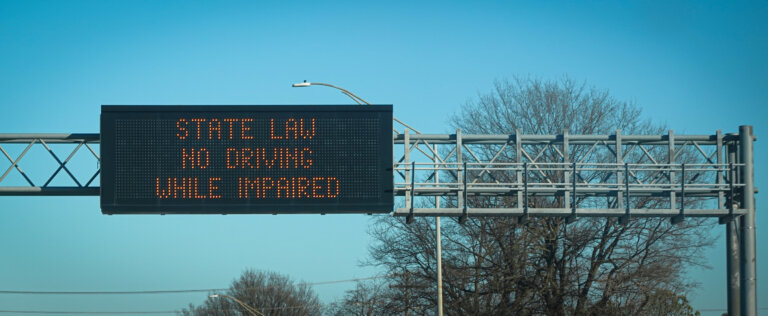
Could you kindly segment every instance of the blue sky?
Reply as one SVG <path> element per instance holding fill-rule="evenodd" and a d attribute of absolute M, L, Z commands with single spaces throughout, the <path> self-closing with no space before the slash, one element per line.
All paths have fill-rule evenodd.
<path fill-rule="evenodd" d="M 350 103 L 344 95 L 328 88 L 291 89 L 289 84 L 303 80 L 337 83 L 373 103 L 394 104 L 395 116 L 421 130 L 434 133 L 449 132 L 447 118 L 465 102 L 490 89 L 494 80 L 519 75 L 555 79 L 565 75 L 608 90 L 619 99 L 636 102 L 648 117 L 675 130 L 677 134 L 735 133 L 740 125 L 753 125 L 759 138 L 768 124 L 768 3 L 764 2 L 507 2 L 366 2 L 164 1 L 0 1 L 0 133 L 45 132 L 98 132 L 100 104 L 329 104 Z M 24 290 L 122 290 L 226 287 L 244 268 L 271 269 L 311 283 L 376 275 L 375 269 L 357 266 L 367 255 L 369 217 L 362 215 L 324 216 L 101 216 L 97 197 L 0 197 L 0 288 Z M 171 310 L 204 300 L 204 293 L 186 295 L 70 297 L 0 295 L 0 309 L 39 310 Z M 693 270 L 690 275 L 702 283 L 691 299 L 698 309 L 725 308 L 725 265 L 723 237 L 707 254 L 712 270 Z M 762 157 L 768 156 L 764 140 L 756 142 L 756 186 L 767 187 Z M 38 148 L 25 170 L 45 175 L 50 157 Z M 321 298 L 328 303 L 353 284 L 316 286 Z M 758 280 L 766 275 L 765 263 L 768 246 L 758 244 Z M 72 163 L 84 170 L 95 167 L 85 154 Z M 758 215 L 758 242 L 764 239 L 761 227 L 768 227 L 768 217 Z M 768 301 L 768 289 L 759 280 L 758 301 Z M 758 213 L 766 206 L 758 194 Z M 722 237 L 724 229 L 721 225 L 713 233 Z M 53 183 L 70 184 L 64 176 Z"/>

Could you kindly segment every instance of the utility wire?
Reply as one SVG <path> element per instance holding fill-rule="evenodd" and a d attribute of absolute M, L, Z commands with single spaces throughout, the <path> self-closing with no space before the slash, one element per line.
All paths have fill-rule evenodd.
<path fill-rule="evenodd" d="M 121 314 L 135 315 L 144 314 L 177 314 L 180 310 L 168 311 L 45 311 L 23 310 L 0 310 L 0 314 L 4 313 L 27 314 L 76 314 L 80 315 L 87 314 L 116 314 L 114 315 Z M 298 309 L 306 307 L 308 305 L 297 305 L 295 306 L 271 307 L 263 307 L 255 308 L 258 310 L 277 310 Z"/>
<path fill-rule="evenodd" d="M 114 295 L 137 294 L 175 294 L 184 293 L 207 292 L 213 292 L 222 291 L 227 289 L 216 288 L 212 289 L 199 289 L 177 290 L 148 290 L 126 291 L 27 291 L 5 290 L 0 290 L 0 294 L 38 295 Z"/>
<path fill-rule="evenodd" d="M 728 310 L 724 308 L 721 309 L 713 308 L 710 308 L 706 309 L 694 309 L 695 311 L 704 312 L 724 312 Z M 758 308 L 758 310 L 768 310 L 768 307 L 760 307 L 762 308 Z"/>
<path fill-rule="evenodd" d="M 146 314 L 175 314 L 179 312 L 178 310 L 170 311 L 99 311 L 44 311 L 22 310 L 0 310 L 0 313 L 32 314 L 76 314 L 80 315 L 87 314 L 127 314 L 131 315 Z M 262 310 L 276 310 L 297 309 L 302 308 L 307 306 L 305 305 L 299 305 L 295 306 L 273 307 L 261 307 L 255 309 Z"/>
<path fill-rule="evenodd" d="M 147 290 L 125 291 L 32 291 L 10 290 L 0 290 L 0 294 L 25 295 L 123 295 L 146 294 L 179 294 L 183 293 L 214 292 L 226 291 L 230 288 L 209 288 L 207 289 L 190 289 L 168 290 Z M 297 283 L 297 285 L 308 285 L 310 286 L 352 282 L 375 279 L 391 277 L 391 275 L 384 275 L 378 276 L 360 278 L 315 282 L 312 283 L 306 282 Z M 259 288 L 243 288 L 246 290 Z"/>
<path fill-rule="evenodd" d="M 125 315 L 158 314 L 175 314 L 179 311 L 113 311 L 106 311 L 102 312 L 92 311 L 48 311 L 16 310 L 0 310 L 0 313 L 28 314 L 72 314 L 81 315 L 96 314 L 100 315 L 111 314 L 116 315 L 120 314 Z"/>

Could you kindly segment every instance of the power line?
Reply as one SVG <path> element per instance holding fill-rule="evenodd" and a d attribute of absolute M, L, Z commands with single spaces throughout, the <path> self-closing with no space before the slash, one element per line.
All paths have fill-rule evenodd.
<path fill-rule="evenodd" d="M 127 314 L 131 315 L 144 314 L 175 314 L 179 312 L 178 310 L 170 311 L 45 311 L 23 310 L 0 310 L 0 313 L 32 314 L 80 314 L 78 315 L 87 314 Z M 297 305 L 295 306 L 271 307 L 264 307 L 256 308 L 259 310 L 275 310 L 298 309 L 306 307 L 306 305 Z"/>
<path fill-rule="evenodd" d="M 208 288 L 206 289 L 189 289 L 167 290 L 146 290 L 124 291 L 33 291 L 11 290 L 0 290 L 0 294 L 25 295 L 134 295 L 138 294 L 142 295 L 161 294 L 174 294 L 207 292 L 216 292 L 227 291 L 229 288 Z M 297 285 L 307 285 L 312 286 L 352 282 L 391 277 L 391 275 L 381 275 L 383 276 L 378 276 L 359 278 L 338 280 L 315 282 L 312 283 L 306 282 L 297 283 Z M 258 289 L 256 288 L 245 288 L 246 290 L 251 289 Z"/>
<path fill-rule="evenodd" d="M 381 276 L 377 276 L 361 278 L 349 279 L 342 280 L 326 281 L 310 283 L 299 283 L 297 284 L 312 285 L 310 286 L 318 285 L 322 285 L 338 283 L 343 283 L 360 281 L 384 278 L 392 277 L 394 275 L 383 275 Z"/>
<path fill-rule="evenodd" d="M 31 295 L 116 295 L 149 294 L 170 294 L 225 291 L 229 288 L 210 288 L 207 289 L 158 290 L 117 291 L 29 291 L 7 290 L 0 290 L 0 294 Z M 12 313 L 15 314 L 46 314 L 50 315 L 54 314 L 65 315 L 152 315 L 177 314 L 179 310 L 167 311 L 51 311 L 29 310 L 0 310 L 0 314 Z M 323 285 L 339 283 L 353 282 L 391 277 L 391 275 L 378 276 L 338 280 L 315 282 L 305 282 L 297 283 L 297 285 Z M 259 308 L 263 310 L 294 309 L 305 307 L 303 306 L 285 306 L 283 307 L 265 307 Z M 257 289 L 255 288 L 244 288 L 247 289 Z"/>
<path fill-rule="evenodd" d="M 170 311 L 46 311 L 24 310 L 0 310 L 0 313 L 32 314 L 80 314 L 78 315 L 87 314 L 124 314 L 134 315 L 141 314 L 176 314 L 180 311 L 176 310 Z M 298 309 L 306 307 L 308 305 L 297 305 L 295 306 L 269 307 L 264 307 L 256 308 L 259 310 L 275 310 Z"/>
<path fill-rule="evenodd" d="M 695 309 L 696 311 L 705 312 L 724 312 L 728 310 L 724 308 L 719 309 L 717 308 L 716 308 L 710 308 L 706 309 Z M 760 307 L 762 308 L 758 308 L 758 310 L 768 310 L 768 307 Z"/>
<path fill-rule="evenodd" d="M 155 314 L 175 314 L 179 311 L 104 311 L 100 312 L 94 311 L 49 311 L 17 310 L 0 310 L 0 313 L 28 314 L 75 314 L 79 315 L 96 314 L 104 315 L 105 314 L 110 314 L 117 315 L 119 314 L 128 315 Z"/>
<path fill-rule="evenodd" d="M 0 294 L 36 295 L 114 295 L 137 294 L 173 294 L 184 293 L 207 292 L 212 292 L 221 291 L 227 289 L 191 289 L 187 290 L 148 290 L 126 291 L 27 291 L 5 290 L 0 290 Z"/>
<path fill-rule="evenodd" d="M 175 294 L 184 293 L 207 292 L 214 292 L 228 290 L 221 288 L 215 288 L 211 289 L 197 289 L 175 290 L 147 290 L 125 291 L 28 291 L 6 290 L 0 290 L 0 294 L 38 295 L 115 295 L 138 294 Z"/>

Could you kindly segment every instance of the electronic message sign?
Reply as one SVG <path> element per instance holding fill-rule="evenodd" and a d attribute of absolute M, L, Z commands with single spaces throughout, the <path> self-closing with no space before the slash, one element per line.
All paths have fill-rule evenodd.
<path fill-rule="evenodd" d="M 101 115 L 101 207 L 104 214 L 132 214 L 333 213 L 385 213 L 393 210 L 392 150 L 392 105 L 351 106 L 104 106 Z"/>

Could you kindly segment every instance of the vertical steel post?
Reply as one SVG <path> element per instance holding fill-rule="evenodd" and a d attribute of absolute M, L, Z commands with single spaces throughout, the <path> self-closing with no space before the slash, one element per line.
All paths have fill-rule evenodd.
<path fill-rule="evenodd" d="M 620 190 L 623 179 L 623 176 L 620 166 L 624 164 L 623 157 L 622 146 L 621 131 L 616 129 L 615 136 L 615 149 L 616 163 L 617 189 L 616 193 L 617 199 L 617 208 L 619 209 L 623 208 L 623 193 L 621 189 Z"/>
<path fill-rule="evenodd" d="M 468 208 L 468 201 L 467 197 L 468 193 L 468 179 L 467 162 L 463 162 L 463 171 L 464 169 L 463 176 L 463 200 L 464 202 L 462 210 L 462 214 L 459 219 L 459 222 L 463 224 L 467 219 L 468 215 L 467 216 Z"/>
<path fill-rule="evenodd" d="M 724 182 L 723 172 L 720 171 L 721 166 L 723 163 L 722 151 L 723 147 L 723 138 L 722 131 L 718 129 L 716 132 L 716 163 L 717 165 L 716 170 L 718 168 L 716 182 L 717 180 L 718 187 L 723 186 Z M 724 194 L 721 189 L 718 192 L 718 209 L 724 209 Z"/>
<path fill-rule="evenodd" d="M 739 255 L 739 246 L 737 220 L 731 220 L 726 223 L 726 251 L 727 259 L 727 301 L 728 315 L 738 316 L 741 315 L 740 308 L 740 278 Z"/>
<path fill-rule="evenodd" d="M 401 165 L 407 166 L 408 163 L 410 163 L 410 137 L 409 128 L 406 127 L 404 131 L 404 161 Z M 412 187 L 411 190 L 406 190 L 405 195 L 405 206 L 410 205 Z M 404 174 L 404 182 L 407 183 L 410 181 L 410 169 L 405 167 Z"/>
<path fill-rule="evenodd" d="M 528 162 L 523 162 L 523 180 L 524 190 L 523 211 L 523 215 L 518 218 L 518 224 L 526 224 L 529 219 L 528 214 L 529 210 L 528 195 Z"/>
<path fill-rule="evenodd" d="M 575 195 L 573 201 L 571 198 L 571 191 L 567 185 L 569 181 L 573 180 L 570 185 L 575 188 L 576 183 L 575 178 L 571 180 L 571 168 L 566 164 L 570 163 L 570 159 L 569 130 L 564 128 L 563 135 L 563 141 L 562 148 L 563 160 L 562 158 L 563 166 L 563 179 L 562 183 L 566 183 L 567 184 L 563 188 L 564 189 L 563 202 L 563 208 L 571 208 L 571 215 L 565 218 L 566 223 L 570 223 L 576 220 L 575 211 L 575 206 L 572 206 L 572 201 L 575 205 Z M 575 175 L 575 169 L 573 169 L 574 173 Z"/>
<path fill-rule="evenodd" d="M 436 229 L 436 243 L 437 273 L 437 316 L 443 316 L 443 296 L 442 273 L 442 250 L 440 217 L 438 216 L 435 221 Z M 439 169 L 437 151 L 437 146 L 433 144 L 433 161 L 435 164 L 435 185 L 437 188 L 439 181 Z M 435 196 L 435 208 L 440 209 L 440 196 Z"/>
<path fill-rule="evenodd" d="M 685 190 L 686 182 L 685 184 L 686 176 L 686 172 L 685 163 L 681 163 L 681 172 L 680 189 L 681 193 L 680 198 L 680 207 L 679 214 L 671 218 L 671 224 L 680 224 L 684 220 L 685 216 Z"/>
<path fill-rule="evenodd" d="M 667 160 L 669 170 L 670 198 L 670 209 L 676 209 L 676 194 L 674 190 L 674 183 L 676 179 L 676 174 L 673 170 L 673 164 L 675 161 L 675 149 L 674 134 L 673 130 L 669 130 L 668 133 L 668 162 Z"/>
<path fill-rule="evenodd" d="M 733 199 L 733 183 L 735 183 L 737 175 L 734 171 L 733 164 L 736 160 L 736 147 L 734 143 L 730 142 L 726 147 L 727 155 L 726 159 L 729 166 L 727 175 L 729 184 L 731 190 L 727 202 L 730 215 L 725 223 L 726 229 L 726 253 L 727 275 L 727 301 L 728 315 L 737 316 L 741 316 L 740 301 L 740 268 L 739 263 L 740 259 L 737 221 L 732 217 L 735 202 Z"/>
<path fill-rule="evenodd" d="M 753 127 L 748 125 L 739 126 L 740 148 L 741 163 L 744 165 L 741 168 L 741 181 L 744 185 L 742 195 L 742 208 L 746 209 L 747 213 L 741 217 L 741 245 L 740 249 L 741 255 L 741 297 L 740 304 L 743 315 L 752 316 L 757 315 L 756 284 L 756 246 L 755 221 L 753 147 Z"/>
<path fill-rule="evenodd" d="M 671 224 L 679 224 L 683 221 L 684 217 L 685 208 L 684 204 L 685 194 L 685 163 L 681 163 L 681 170 L 680 191 L 681 192 L 680 201 L 679 214 L 671 218 Z M 675 167 L 672 165 L 675 161 L 676 151 L 674 140 L 674 135 L 672 130 L 669 131 L 670 165 L 670 170 L 674 170 Z M 675 185 L 674 185 L 676 178 L 675 173 L 671 172 L 670 175 L 670 181 L 671 209 L 675 209 Z"/>
<path fill-rule="evenodd" d="M 625 193 L 621 190 L 621 186 L 625 180 L 628 195 L 628 166 L 624 163 L 623 154 L 622 139 L 620 130 L 616 130 L 615 136 L 616 174 L 617 179 L 616 204 L 618 209 L 626 208 L 627 211 L 630 204 L 623 205 L 628 201 L 624 201 Z M 619 223 L 624 225 L 629 223 L 629 212 L 625 212 L 625 215 L 619 218 Z M 624 170 L 623 172 L 620 166 L 624 164 Z"/>
<path fill-rule="evenodd" d="M 520 189 L 523 185 L 523 173 L 521 169 L 523 166 L 519 165 L 515 168 L 517 169 L 516 173 L 516 177 L 518 186 L 517 195 L 517 205 L 520 210 L 524 209 L 523 208 L 523 193 Z M 516 157 L 516 161 L 518 164 L 522 164 L 523 160 L 522 150 L 521 133 L 519 129 L 515 129 L 515 138 L 516 152 L 515 150 Z"/>
<path fill-rule="evenodd" d="M 411 191 L 410 210 L 409 214 L 406 218 L 406 223 L 409 224 L 413 222 L 414 218 L 414 213 L 415 191 L 415 182 L 416 174 L 415 165 L 415 161 L 412 161 L 411 164 Z"/>
<path fill-rule="evenodd" d="M 437 246 L 437 316 L 443 316 L 443 296 L 442 289 L 443 291 L 442 276 L 442 259 L 441 238 L 441 234 L 440 217 L 436 217 L 436 230 L 437 240 L 436 238 Z"/>
<path fill-rule="evenodd" d="M 625 214 L 623 218 L 624 223 L 628 223 L 631 218 L 630 190 L 629 169 L 629 164 L 625 162 L 624 165 L 625 169 L 625 177 L 624 181 L 625 187 Z"/>
<path fill-rule="evenodd" d="M 572 164 L 572 194 L 571 199 L 572 197 L 571 206 L 571 215 L 572 216 L 568 217 L 573 219 L 570 221 L 574 221 L 576 218 L 577 200 L 577 191 L 576 193 L 577 185 L 577 163 L 574 161 Z"/>
<path fill-rule="evenodd" d="M 563 157 L 561 162 L 563 163 L 563 179 L 562 183 L 568 183 L 570 180 L 570 170 L 566 164 L 570 162 L 569 147 L 569 130 L 564 128 L 562 139 L 562 151 Z M 567 185 L 564 187 L 563 204 L 563 208 L 570 208 L 570 190 L 568 190 Z"/>
<path fill-rule="evenodd" d="M 460 181 L 464 181 L 465 177 L 462 171 L 463 153 L 462 149 L 463 145 L 461 133 L 461 129 L 456 129 L 456 155 L 457 179 L 457 183 Z M 457 191 L 457 208 L 464 208 L 465 201 L 464 200 L 464 193 L 462 189 L 465 186 L 460 186 Z M 459 218 L 460 222 L 464 220 L 464 218 L 460 216 Z"/>

